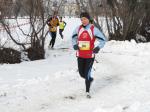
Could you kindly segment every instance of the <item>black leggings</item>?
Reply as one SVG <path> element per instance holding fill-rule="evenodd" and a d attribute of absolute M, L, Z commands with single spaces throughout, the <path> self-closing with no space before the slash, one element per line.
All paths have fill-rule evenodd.
<path fill-rule="evenodd" d="M 49 45 L 52 47 L 50 48 L 53 48 L 55 43 L 56 36 L 57 32 L 50 32 L 50 34 L 52 38 Z"/>
<path fill-rule="evenodd" d="M 93 79 L 91 76 L 91 70 L 94 62 L 94 58 L 82 58 L 78 57 L 77 59 L 78 63 L 78 68 L 80 76 L 85 79 L 86 88 L 86 92 L 89 92 L 91 82 Z"/>
<path fill-rule="evenodd" d="M 63 33 L 62 35 L 63 29 L 59 29 L 59 33 L 62 39 L 63 39 Z"/>

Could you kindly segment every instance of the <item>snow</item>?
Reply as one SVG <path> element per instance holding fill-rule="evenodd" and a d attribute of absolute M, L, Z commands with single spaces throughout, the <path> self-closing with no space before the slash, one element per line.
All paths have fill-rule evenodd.
<path fill-rule="evenodd" d="M 75 53 L 71 46 L 71 35 L 73 30 L 76 26 L 80 24 L 80 20 L 75 18 L 66 18 L 64 19 L 67 23 L 67 27 L 64 31 L 64 41 L 60 38 L 59 33 L 57 36 L 56 45 L 54 50 L 48 50 L 47 46 L 45 47 L 46 51 L 46 59 L 42 60 L 27 62 L 23 62 L 19 64 L 6 64 L 0 65 L 0 111 L 3 112 L 150 112 L 150 87 L 149 89 L 150 81 L 150 72 L 149 68 L 150 64 L 150 43 L 141 43 L 137 44 L 133 39 L 131 42 L 127 41 L 122 42 L 118 41 L 111 41 L 107 42 L 105 46 L 96 57 L 96 60 L 93 67 L 92 74 L 94 78 L 94 82 L 92 84 L 91 91 L 92 99 L 87 99 L 85 95 L 85 88 L 84 81 L 79 75 L 77 71 L 77 64 L 76 60 Z M 46 46 L 48 45 L 50 38 L 48 34 Z M 59 49 L 61 48 L 70 48 L 68 49 Z"/>

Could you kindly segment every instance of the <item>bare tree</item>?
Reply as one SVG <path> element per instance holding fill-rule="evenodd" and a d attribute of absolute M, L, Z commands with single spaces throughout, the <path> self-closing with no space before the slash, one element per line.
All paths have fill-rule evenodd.
<path fill-rule="evenodd" d="M 103 31 L 103 30 L 100 24 L 100 20 L 99 17 L 101 16 L 105 16 L 107 28 L 110 40 L 112 39 L 119 40 L 128 40 L 135 39 L 136 41 L 136 34 L 141 34 L 148 38 L 146 39 L 149 40 L 150 40 L 149 35 L 150 35 L 148 31 L 144 30 L 145 28 L 148 29 L 150 28 L 149 25 L 149 12 L 150 12 L 149 8 L 150 2 L 146 0 L 76 0 L 76 4 L 77 3 L 80 10 L 81 11 L 83 10 L 89 12 L 95 19 L 94 23 L 99 29 Z M 87 7 L 88 6 L 90 7 Z"/>
<path fill-rule="evenodd" d="M 78 6 L 78 12 L 77 10 L 78 14 L 77 12 L 78 16 L 81 12 L 81 9 L 79 0 L 76 0 L 77 8 Z"/>
<path fill-rule="evenodd" d="M 48 33 L 47 29 L 46 28 L 46 22 L 44 17 L 45 13 L 45 10 L 43 4 L 43 0 L 26 0 L 22 3 L 24 3 L 24 7 L 22 7 L 22 10 L 28 15 L 29 19 L 30 28 L 30 32 L 27 33 L 26 31 L 19 26 L 19 23 L 17 19 L 16 20 L 16 24 L 18 24 L 18 27 L 22 33 L 25 37 L 30 38 L 29 42 L 27 43 L 21 43 L 16 40 L 10 29 L 9 24 L 9 22 L 4 19 L 1 22 L 4 28 L 11 39 L 16 45 L 21 46 L 23 50 L 28 52 L 28 56 L 31 60 L 42 59 L 44 58 L 45 54 L 44 46 L 45 44 L 45 39 Z"/>
<path fill-rule="evenodd" d="M 150 1 L 144 0 L 140 3 L 142 4 L 144 9 L 143 14 L 144 15 L 145 15 L 142 21 L 142 25 L 140 29 L 140 33 L 138 34 L 144 35 L 142 36 L 146 37 L 147 42 L 150 42 L 150 6 L 149 8 L 150 4 Z"/>
<path fill-rule="evenodd" d="M 13 10 L 11 10 L 15 7 L 14 6 L 13 0 L 0 0 L 0 11 L 2 16 L 7 17 L 5 16 L 9 17 L 7 16 L 11 17 L 13 14 Z"/>
<path fill-rule="evenodd" d="M 27 0 L 26 3 L 27 7 L 28 6 L 27 10 L 25 10 L 29 16 L 30 20 L 30 26 L 31 32 L 28 34 L 26 34 L 22 29 L 22 33 L 25 34 L 25 35 L 30 37 L 31 46 L 30 47 L 28 50 L 29 57 L 31 60 L 40 59 L 44 58 L 45 53 L 44 49 L 45 41 L 46 36 L 48 32 L 47 33 L 45 28 L 46 24 L 46 20 L 45 22 L 44 17 L 45 9 L 44 11 L 43 1 L 41 0 Z"/>
<path fill-rule="evenodd" d="M 141 23 L 145 17 L 144 8 L 140 1 L 138 0 L 119 0 L 121 1 L 115 0 L 107 0 L 107 3 L 109 7 L 110 12 L 106 11 L 107 13 L 107 15 L 106 20 L 107 18 L 107 23 L 110 39 L 121 40 L 128 40 L 135 39 L 136 41 L 136 34 L 139 33 L 140 29 L 142 24 Z M 105 9 L 108 10 L 108 9 L 109 8 Z"/>

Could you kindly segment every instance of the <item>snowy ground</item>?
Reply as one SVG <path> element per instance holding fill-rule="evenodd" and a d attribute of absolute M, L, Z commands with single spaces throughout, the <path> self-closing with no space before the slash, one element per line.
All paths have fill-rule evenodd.
<path fill-rule="evenodd" d="M 80 24 L 80 21 L 77 19 L 67 19 L 66 17 L 67 26 L 64 32 L 65 39 L 62 41 L 58 34 L 58 37 L 56 41 L 56 45 L 54 50 L 48 50 L 46 46 L 46 60 L 41 60 L 29 62 L 23 62 L 20 64 L 6 64 L 0 65 L 0 111 L 3 112 L 150 112 L 150 87 L 149 89 L 150 81 L 150 68 L 149 70 L 150 62 L 150 43 L 144 44 L 137 44 L 133 41 L 130 42 L 126 41 L 125 42 L 113 41 L 107 42 L 105 47 L 99 53 L 96 58 L 92 72 L 94 79 L 91 89 L 92 99 L 86 99 L 85 94 L 84 80 L 79 77 L 77 70 L 77 65 L 76 61 L 75 52 L 71 47 L 71 34 L 73 30 L 76 25 Z M 61 48 L 70 48 L 68 49 L 59 49 Z M 47 40 L 49 43 L 49 36 Z M 73 96 L 73 99 L 69 98 Z"/>

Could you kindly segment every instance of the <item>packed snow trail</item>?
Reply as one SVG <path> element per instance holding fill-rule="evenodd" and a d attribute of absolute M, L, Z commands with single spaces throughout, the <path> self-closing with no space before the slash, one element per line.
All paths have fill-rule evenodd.
<path fill-rule="evenodd" d="M 27 112 L 44 112 L 48 111 L 59 112 L 69 112 L 73 109 L 73 112 L 85 111 L 90 112 L 98 112 L 102 110 L 105 112 L 113 110 L 123 112 L 121 111 L 129 112 L 131 111 L 126 111 L 137 105 L 139 106 L 142 105 L 140 101 L 148 101 L 148 97 L 149 90 L 144 86 L 144 82 L 141 81 L 141 79 L 145 80 L 149 84 L 146 78 L 149 72 L 149 70 L 144 69 L 145 73 L 143 74 L 139 73 L 145 68 L 141 65 L 144 63 L 149 67 L 149 63 L 140 56 L 139 57 L 130 55 L 126 56 L 114 53 L 103 53 L 105 49 L 97 56 L 98 63 L 94 63 L 94 67 L 95 71 L 93 70 L 94 81 L 91 88 L 92 96 L 90 100 L 85 97 L 84 85 L 84 81 L 79 77 L 76 66 L 76 58 L 74 55 L 74 51 L 70 50 L 66 52 L 62 51 L 57 52 L 57 50 L 49 51 L 50 54 L 48 59 L 32 62 L 28 62 L 11 66 L 12 69 L 20 69 L 20 73 L 25 73 L 21 75 L 21 79 L 16 80 L 15 84 L 10 83 L 1 85 L 1 108 L 3 112 L 7 112 L 9 106 L 9 111 L 12 110 L 12 112 Z M 33 77 L 35 72 L 38 77 L 33 78 L 28 77 L 26 80 L 26 72 L 30 70 L 29 74 Z M 0 66 L 6 69 L 4 70 L 10 69 L 9 65 Z M 141 93 L 145 95 L 143 96 L 148 96 L 146 98 L 141 97 Z M 75 99 L 66 98 L 72 95 Z M 38 75 L 37 72 L 40 74 L 42 75 Z M 134 66 L 139 65 L 136 67 Z"/>

